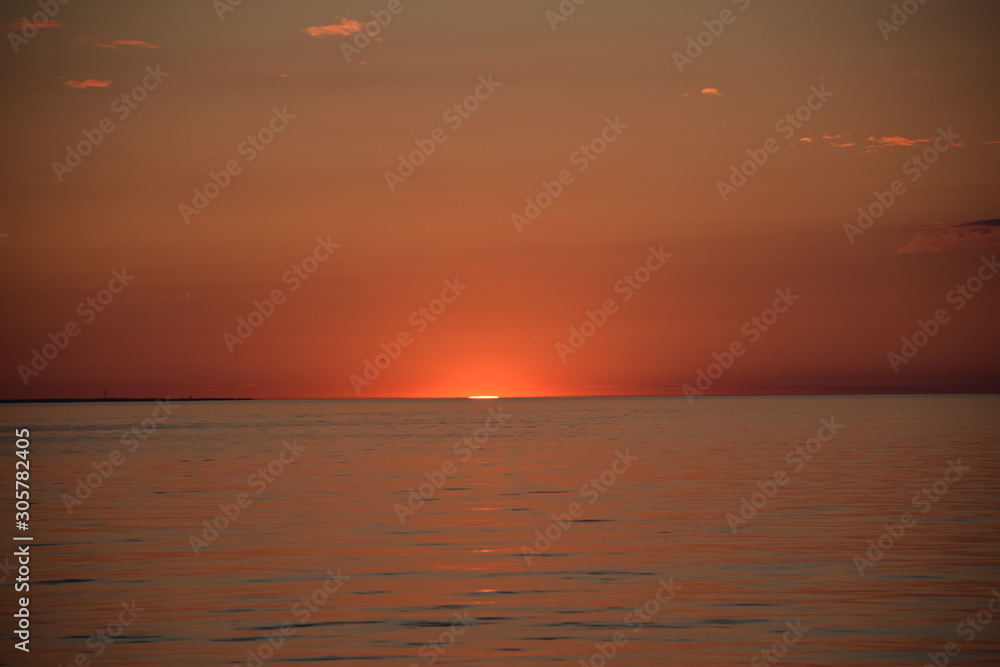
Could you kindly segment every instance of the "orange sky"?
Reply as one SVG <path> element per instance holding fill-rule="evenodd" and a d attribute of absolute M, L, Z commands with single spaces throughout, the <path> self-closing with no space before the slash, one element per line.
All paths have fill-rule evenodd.
<path fill-rule="evenodd" d="M 986 283 L 960 310 L 950 294 L 998 251 L 996 224 L 997 213 L 996 186 L 1000 157 L 995 2 L 927 3 L 895 31 L 883 28 L 892 2 L 587 2 L 562 22 L 545 13 L 559 2 L 245 2 L 220 17 L 210 1 L 68 3 L 37 32 L 19 23 L 39 6 L 18 0 L 4 11 L 3 218 L 0 241 L 2 333 L 0 398 L 125 396 L 376 397 L 382 396 L 676 394 L 737 342 L 746 347 L 708 391 L 827 390 L 846 387 L 997 390 L 1000 280 Z M 895 373 L 889 355 L 941 308 L 948 317 L 935 336 Z M 780 288 L 800 298 L 754 341 L 743 325 L 772 305 Z M 898 179 L 901 195 L 862 235 L 844 230 Z M 277 289 L 282 303 L 244 343 L 225 338 Z M 606 322 L 573 354 L 556 347 L 610 299 Z M 618 282 L 647 264 L 651 247 L 670 255 L 637 291 Z M 98 313 L 87 306 L 122 268 L 133 279 Z M 376 375 L 365 367 L 402 335 L 411 342 Z M 732 187 L 732 168 L 756 155 L 767 159 L 743 185 Z M 528 225 L 525 199 L 546 192 L 562 192 Z M 75 333 L 51 359 L 31 358 L 69 325 Z M 211 183 L 210 174 L 226 184 L 201 212 L 194 191 Z M 419 145 L 434 149 L 409 176 L 399 161 Z M 66 147 L 101 138 L 74 168 Z M 438 304 L 448 280 L 465 286 Z M 444 307 L 432 323 L 419 310 Z"/>

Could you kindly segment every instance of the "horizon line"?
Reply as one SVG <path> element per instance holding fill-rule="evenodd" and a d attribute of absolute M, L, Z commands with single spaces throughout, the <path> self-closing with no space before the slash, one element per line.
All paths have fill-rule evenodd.
<path fill-rule="evenodd" d="M 0 404 L 59 403 L 94 403 L 175 401 L 192 402 L 259 401 L 367 401 L 390 400 L 476 400 L 469 396 L 418 396 L 342 397 L 194 397 L 190 395 L 186 397 L 157 396 L 149 397 L 112 397 L 0 398 Z M 1000 389 L 910 388 L 897 387 L 893 388 L 859 387 L 853 389 L 848 387 L 832 388 L 798 392 L 783 390 L 736 393 L 710 393 L 693 397 L 698 399 L 717 398 L 803 397 L 824 396 L 839 397 L 854 396 L 891 396 L 1000 395 Z M 671 394 L 585 394 L 563 395 L 498 395 L 495 400 L 628 398 L 666 398 L 689 399 L 684 393 Z"/>

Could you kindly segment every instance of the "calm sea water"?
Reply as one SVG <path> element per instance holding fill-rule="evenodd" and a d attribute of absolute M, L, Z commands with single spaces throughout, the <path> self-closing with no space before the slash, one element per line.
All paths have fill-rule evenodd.
<path fill-rule="evenodd" d="M 284 665 L 307 663 L 410 667 L 414 665 L 728 665 L 771 664 L 761 651 L 785 665 L 922 665 L 952 642 L 960 652 L 951 665 L 1000 665 L 1000 616 L 986 607 L 1000 583 L 1000 397 L 813 397 L 785 398 L 639 399 L 537 399 L 490 401 L 335 401 L 182 403 L 154 429 L 154 403 L 0 406 L 0 419 L 8 435 L 2 462 L 13 487 L 15 427 L 31 429 L 31 524 L 31 547 L 31 654 L 13 651 L 13 545 L 3 554 L 4 663 L 30 665 Z M 146 420 L 145 440 L 128 432 Z"/>

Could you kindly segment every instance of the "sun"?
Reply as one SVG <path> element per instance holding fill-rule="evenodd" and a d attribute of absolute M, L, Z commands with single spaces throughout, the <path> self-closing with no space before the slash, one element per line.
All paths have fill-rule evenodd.
<path fill-rule="evenodd" d="M 494 395 L 476 395 L 474 396 L 469 396 L 466 398 L 473 400 L 495 400 L 501 397 Z"/>

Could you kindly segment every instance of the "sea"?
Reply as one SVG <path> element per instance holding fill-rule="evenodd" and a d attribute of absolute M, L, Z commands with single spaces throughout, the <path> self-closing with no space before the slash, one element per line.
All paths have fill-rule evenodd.
<path fill-rule="evenodd" d="M 454 400 L 180 401 L 1 405 L 7 546 L 1 553 L 3 664 L 87 667 L 109 665 L 355 665 L 369 667 L 479 666 L 890 665 L 1000 666 L 1000 396 L 711 397 Z M 26 514 L 16 518 L 17 480 L 30 492 Z"/>

